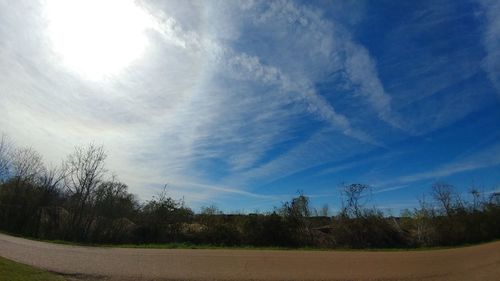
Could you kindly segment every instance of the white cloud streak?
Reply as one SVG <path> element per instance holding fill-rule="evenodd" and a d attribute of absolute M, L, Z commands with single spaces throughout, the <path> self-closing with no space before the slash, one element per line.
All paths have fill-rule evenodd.
<path fill-rule="evenodd" d="M 65 68 L 47 40 L 42 2 L 33 5 L 22 2 L 0 4 L 0 109 L 3 113 L 0 128 L 21 145 L 30 145 L 44 154 L 49 161 L 56 163 L 75 146 L 92 141 L 104 144 L 110 155 L 110 169 L 131 185 L 133 191 L 146 198 L 166 183 L 171 183 L 174 194 L 185 195 L 187 200 L 202 201 L 221 194 L 275 200 L 282 195 L 263 195 L 252 192 L 252 185 L 265 184 L 315 166 L 344 159 L 386 144 L 372 133 L 379 129 L 358 124 L 369 124 L 375 118 L 391 128 L 403 128 L 399 114 L 393 110 L 394 102 L 378 76 L 377 63 L 367 48 L 358 43 L 342 24 L 324 17 L 322 11 L 289 1 L 231 3 L 214 1 L 209 3 L 150 1 L 141 5 L 150 13 L 153 24 L 148 32 L 149 49 L 120 73 L 92 83 Z M 333 74 L 340 79 L 347 96 L 341 95 L 335 88 L 326 94 L 318 90 L 318 84 Z M 353 103 L 352 110 L 341 108 L 345 99 Z M 289 146 L 275 153 L 284 143 Z M 26 11 L 22 16 L 12 11 Z M 312 123 L 318 128 L 308 128 Z"/>
<path fill-rule="evenodd" d="M 377 183 L 376 186 L 379 187 L 397 184 L 400 185 L 426 180 L 438 180 L 446 177 L 452 175 L 484 168 L 499 165 L 500 163 L 500 145 L 496 144 L 473 154 L 454 161 L 447 164 L 441 165 L 434 169 L 428 171 L 412 174 L 401 176 L 395 179 Z M 388 190 L 386 188 L 379 190 Z"/>
<path fill-rule="evenodd" d="M 487 53 L 484 63 L 484 67 L 492 83 L 497 88 L 497 93 L 500 97 L 500 2 L 492 0 L 481 0 L 480 2 L 483 7 L 483 12 L 485 13 L 486 17 L 483 39 L 483 43 Z"/>
<path fill-rule="evenodd" d="M 296 127 L 290 121 L 304 119 L 309 115 L 347 136 L 363 142 L 379 145 L 370 135 L 353 127 L 347 117 L 337 112 L 331 102 L 315 91 L 314 83 L 326 73 L 333 71 L 346 71 L 350 78 L 381 116 L 386 116 L 390 108 L 390 100 L 377 79 L 373 62 L 364 48 L 354 43 L 343 29 L 322 18 L 321 12 L 285 1 L 272 3 L 260 2 L 243 7 L 247 19 L 239 25 L 236 21 L 241 11 L 238 5 L 214 3 L 218 8 L 195 7 L 191 13 L 211 18 L 209 26 L 177 20 L 168 14 L 169 8 L 157 9 L 158 2 L 144 5 L 151 14 L 154 30 L 162 40 L 156 41 L 155 34 L 150 35 L 152 50 L 142 59 L 131 65 L 118 77 L 90 84 L 64 69 L 44 37 L 42 5 L 35 4 L 25 18 L 3 12 L 1 36 L 9 43 L 1 45 L 2 96 L 0 105 L 7 113 L 1 127 L 23 145 L 36 143 L 35 148 L 48 155 L 50 160 L 56 162 L 77 145 L 91 141 L 102 143 L 109 149 L 111 169 L 122 176 L 124 180 L 139 186 L 156 182 L 159 187 L 170 179 L 191 179 L 200 188 L 213 185 L 218 179 L 207 179 L 213 171 L 200 169 L 200 163 L 217 160 L 224 163 L 223 174 L 256 169 L 252 174 L 269 166 L 259 163 L 269 149 L 291 138 Z M 230 46 L 240 38 L 237 29 L 230 31 L 231 36 L 222 35 L 212 27 L 247 25 L 258 29 L 264 26 L 273 32 L 280 29 L 288 30 L 286 36 L 299 42 L 292 48 L 308 48 L 312 53 L 294 61 L 291 54 L 273 61 L 270 53 L 284 50 L 280 43 L 269 53 L 252 54 Z M 282 171 L 280 160 L 269 162 L 276 166 L 272 171 Z M 289 26 L 298 25 L 303 31 L 299 37 Z M 285 159 L 301 153 L 302 148 L 295 148 Z M 16 36 L 24 33 L 36 34 L 31 38 Z M 26 10 L 25 4 L 19 3 L 17 9 Z M 177 180 L 179 187 L 185 181 Z M 248 93 L 264 92 L 257 95 Z M 143 193 L 139 187 L 136 192 Z"/>

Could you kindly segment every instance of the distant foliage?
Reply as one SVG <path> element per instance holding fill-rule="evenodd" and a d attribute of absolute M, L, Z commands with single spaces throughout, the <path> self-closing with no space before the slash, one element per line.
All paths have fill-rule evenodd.
<path fill-rule="evenodd" d="M 168 243 L 173 242 L 232 246 L 237 245 L 332 248 L 336 247 L 371 248 L 448 246 L 487 241 L 500 238 L 500 193 L 484 193 L 475 188 L 470 189 L 470 200 L 465 200 L 457 193 L 452 185 L 440 182 L 433 185 L 429 200 L 422 199 L 418 208 L 403 211 L 400 217 L 387 217 L 379 209 L 366 207 L 370 199 L 370 186 L 358 183 L 343 185 L 341 189 L 341 209 L 337 215 L 330 217 L 327 204 L 319 210 L 310 207 L 309 198 L 301 192 L 295 197 L 275 208 L 272 212 L 261 214 L 225 214 L 214 205 L 203 208 L 197 215 L 181 200 L 176 200 L 168 196 L 167 186 L 156 196 L 146 202 L 139 202 L 128 190 L 128 186 L 109 174 L 105 167 L 106 154 L 103 147 L 91 144 L 83 147 L 77 147 L 67 158 L 61 167 L 49 167 L 44 164 L 41 155 L 30 148 L 15 148 L 3 136 L 0 140 L 0 230 L 31 237 L 46 239 L 61 239 L 89 243 Z"/>

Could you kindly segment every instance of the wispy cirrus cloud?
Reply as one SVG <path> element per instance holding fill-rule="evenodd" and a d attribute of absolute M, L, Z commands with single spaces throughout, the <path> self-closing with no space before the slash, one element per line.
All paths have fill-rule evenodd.
<path fill-rule="evenodd" d="M 482 39 L 487 53 L 484 62 L 484 67 L 488 74 L 489 78 L 497 90 L 497 94 L 500 94 L 500 23 L 500 4 L 498 1 L 488 0 L 480 0 L 485 16 L 485 25 Z"/>
<path fill-rule="evenodd" d="M 134 192 L 147 198 L 168 182 L 173 195 L 201 203 L 223 195 L 269 201 L 283 199 L 281 190 L 273 190 L 273 183 L 316 167 L 326 171 L 322 176 L 364 165 L 375 165 L 376 161 L 348 161 L 354 157 L 375 150 L 374 159 L 385 159 L 380 155 L 393 150 L 392 146 L 410 135 L 422 136 L 450 125 L 488 104 L 477 84 L 459 85 L 479 73 L 478 66 L 468 47 L 442 51 L 442 44 L 422 44 L 418 39 L 434 27 L 447 29 L 457 15 L 450 5 L 441 5 L 435 9 L 416 7 L 407 22 L 388 25 L 387 37 L 364 38 L 363 27 L 373 16 L 365 17 L 364 13 L 373 8 L 369 3 L 349 4 L 341 3 L 328 10 L 317 3 L 301 3 L 293 1 L 248 1 L 236 2 L 152 1 L 139 3 L 149 18 L 146 33 L 148 51 L 118 73 L 93 82 L 65 66 L 47 38 L 44 2 L 0 4 L 0 109 L 3 113 L 0 128 L 22 145 L 31 145 L 56 163 L 76 145 L 94 141 L 105 145 L 109 153 L 109 167 L 131 185 Z M 473 168 L 464 164 L 461 168 L 457 166 L 444 167 L 441 174 Z M 400 178 L 404 182 L 432 176 L 424 173 Z M 353 5 L 365 7 L 350 16 Z M 458 46 L 454 38 L 443 45 Z M 23 17 L 12 11 L 25 11 Z"/>
<path fill-rule="evenodd" d="M 252 167 L 264 153 L 278 143 L 287 139 L 287 131 L 294 131 L 287 123 L 296 115 L 301 116 L 305 113 L 311 114 L 320 121 L 324 121 L 334 129 L 356 139 L 370 143 L 375 142 L 369 135 L 352 127 L 347 117 L 337 113 L 331 104 L 314 90 L 314 77 L 308 77 L 309 73 L 307 65 L 312 63 L 317 64 L 324 60 L 337 60 L 333 46 L 328 46 L 328 42 L 322 45 L 317 52 L 321 56 L 300 60 L 304 65 L 287 66 L 290 57 L 275 62 L 269 57 L 270 53 L 249 56 L 244 50 L 239 52 L 209 40 L 211 49 L 216 51 L 211 57 L 216 65 L 223 66 L 217 68 L 218 78 L 225 82 L 233 80 L 247 82 L 245 91 L 252 91 L 252 83 L 259 83 L 270 96 L 254 98 L 260 104 L 250 107 L 253 103 L 253 97 L 247 97 L 242 93 L 238 93 L 244 101 L 228 100 L 233 98 L 238 99 L 236 95 L 225 95 L 225 99 L 234 106 L 240 105 L 246 108 L 235 107 L 234 114 L 230 108 L 225 108 L 224 120 L 215 120 L 212 126 L 203 126 L 209 132 L 198 142 L 204 144 L 194 149 L 196 155 L 206 155 L 210 158 L 220 158 L 227 153 L 226 159 L 237 159 L 231 165 L 237 170 Z M 280 25 L 285 12 L 288 21 L 297 22 L 308 30 L 304 34 L 307 38 L 312 33 L 318 38 L 330 38 L 331 23 L 322 20 L 320 14 L 306 8 L 301 8 L 290 2 L 284 2 L 268 6 L 264 3 L 255 7 L 245 6 L 246 12 L 255 9 L 264 9 L 264 12 L 249 22 L 258 26 L 263 24 L 272 25 Z M 377 96 L 369 101 L 386 116 L 389 109 L 389 98 L 384 94 L 380 83 L 375 76 L 373 65 L 365 49 L 351 42 L 339 51 L 349 53 L 347 57 L 356 56 L 352 61 L 345 61 L 322 70 L 325 73 L 334 69 L 345 69 L 350 66 L 349 72 L 353 84 L 360 84 L 366 94 L 370 94 L 370 83 L 375 85 Z M 294 103 L 304 104 L 304 107 L 287 108 L 286 112 L 279 109 Z M 256 120 L 256 122 L 250 122 L 250 126 L 242 126 L 241 118 L 248 120 Z M 262 108 L 262 104 L 271 106 L 262 115 L 257 108 Z M 366 84 L 362 77 L 367 75 L 373 78 Z M 308 40 L 299 37 L 299 46 Z M 309 42 L 309 48 L 314 50 L 315 42 Z M 200 40 L 195 40 L 194 46 L 198 49 Z M 279 13 L 268 22 L 272 13 Z M 283 112 L 283 119 L 279 119 L 279 112 Z M 245 147 L 240 154 L 237 147 Z M 190 32 L 192 38 L 197 38 L 194 32 Z M 223 128 L 222 132 L 214 127 Z M 289 36 L 297 35 L 293 31 Z M 265 65 L 261 60 L 269 61 Z M 251 135 L 242 133 L 251 131 Z M 259 124 L 260 128 L 251 127 Z M 235 150 L 227 149 L 235 146 Z M 190 44 L 183 44 L 185 48 Z M 368 65 L 368 72 L 364 70 Z M 224 86 L 232 89 L 230 85 Z M 230 124 L 226 123 L 230 119 Z M 278 22 L 273 21 L 277 18 Z"/>
<path fill-rule="evenodd" d="M 41 3 L 25 18 L 4 18 L 5 26 L 12 25 L 10 30 L 2 29 L 2 35 L 12 45 L 3 45 L 3 73 L 7 74 L 7 70 L 15 74 L 5 75 L 2 86 L 6 92 L 2 97 L 2 105 L 12 113 L 2 127 L 18 139 L 30 139 L 28 133 L 21 134 L 15 127 L 23 126 L 39 138 L 39 147 L 54 159 L 69 151 L 74 144 L 96 140 L 108 146 L 112 168 L 133 183 L 146 184 L 143 175 L 154 170 L 159 173 L 148 176 L 148 181 L 160 183 L 168 178 L 191 177 L 202 183 L 208 174 L 215 180 L 212 169 L 204 170 L 203 163 L 222 162 L 221 175 L 254 167 L 270 148 L 291 138 L 296 127 L 289 121 L 311 117 L 349 137 L 368 143 L 377 143 L 368 134 L 352 126 L 348 118 L 336 111 L 333 105 L 315 90 L 314 84 L 318 76 L 333 69 L 343 69 L 345 62 L 335 65 L 330 63 L 317 68 L 318 73 L 311 77 L 308 67 L 323 61 L 340 59 L 334 55 L 337 47 L 330 42 L 336 38 L 330 34 L 331 23 L 321 18 L 320 13 L 291 2 L 261 3 L 244 7 L 247 14 L 246 21 L 238 25 L 259 29 L 262 25 L 280 28 L 284 25 L 296 25 L 295 20 L 288 22 L 286 18 L 295 17 L 299 27 L 307 31 L 294 48 L 307 46 L 318 54 L 311 57 L 303 57 L 296 65 L 288 66 L 290 55 L 273 62 L 271 53 L 282 50 L 279 45 L 269 52 L 250 52 L 237 47 L 230 41 L 240 39 L 203 31 L 214 25 L 231 25 L 233 22 L 212 23 L 205 26 L 187 25 L 192 29 L 187 29 L 175 18 L 151 3 L 149 7 L 153 21 L 151 43 L 152 51 L 124 71 L 120 80 L 112 78 L 96 83 L 89 83 L 66 71 L 53 55 L 50 44 L 44 41 L 43 16 L 37 13 L 44 8 Z M 213 19 L 235 20 L 240 11 L 236 5 L 216 3 L 234 15 L 219 17 L 218 10 L 198 6 Z M 327 38 L 317 49 L 314 42 L 307 42 L 311 36 Z M 14 35 L 28 31 L 41 36 L 33 38 L 22 38 Z M 286 36 L 290 39 L 298 34 L 291 29 Z M 60 143 L 58 150 L 47 143 Z M 64 138 L 57 137 L 58 132 L 67 132 Z M 19 45 L 27 46 L 23 49 L 12 49 Z M 130 169 L 135 163 L 140 163 L 140 167 Z M 42 128 L 36 120 L 44 120 Z M 258 90 L 264 94 L 253 95 Z M 271 28 L 269 35 L 276 31 Z"/>
<path fill-rule="evenodd" d="M 376 183 L 376 186 L 382 188 L 381 190 L 388 191 L 393 189 L 390 187 L 383 188 L 385 186 L 394 185 L 400 185 L 403 189 L 407 184 L 425 180 L 439 180 L 455 174 L 472 171 L 484 168 L 500 165 L 500 144 L 495 144 L 481 150 L 447 163 L 438 166 L 433 169 L 413 174 L 403 175 L 390 180 Z M 396 189 L 400 189 L 398 186 Z"/>

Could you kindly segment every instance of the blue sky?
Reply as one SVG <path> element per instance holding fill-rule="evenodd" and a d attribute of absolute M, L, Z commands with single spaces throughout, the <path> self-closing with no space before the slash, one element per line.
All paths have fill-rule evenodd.
<path fill-rule="evenodd" d="M 53 1 L 0 1 L 0 130 L 21 146 L 31 146 L 43 154 L 47 162 L 56 164 L 76 146 L 91 142 L 105 145 L 109 155 L 108 168 L 131 186 L 131 191 L 146 201 L 167 183 L 172 197 L 183 198 L 196 208 L 213 203 L 227 211 L 268 210 L 301 191 L 311 196 L 313 205 L 329 204 L 332 209 L 339 208 L 339 184 L 358 182 L 372 186 L 372 204 L 393 211 L 414 207 L 433 182 L 445 180 L 464 192 L 473 185 L 487 192 L 500 189 L 500 4 L 496 1 L 175 1 Z"/>

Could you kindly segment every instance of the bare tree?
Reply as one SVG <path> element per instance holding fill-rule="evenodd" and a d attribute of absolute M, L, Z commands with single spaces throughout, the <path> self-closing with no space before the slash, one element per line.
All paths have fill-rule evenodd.
<path fill-rule="evenodd" d="M 65 185 L 71 195 L 81 198 L 84 201 L 88 200 L 92 193 L 97 187 L 102 180 L 106 172 L 104 164 L 105 164 L 106 155 L 103 147 L 91 144 L 86 147 L 76 147 L 73 153 L 69 155 L 64 165 L 66 177 L 66 183 Z"/>
<path fill-rule="evenodd" d="M 365 193 L 368 192 L 370 188 L 368 185 L 364 184 L 354 183 L 356 184 L 344 185 L 343 184 L 341 192 L 344 199 L 342 203 L 343 207 L 342 212 L 349 217 L 353 217 L 358 218 L 362 216 L 362 211 L 364 204 L 361 200 L 368 195 Z"/>
<path fill-rule="evenodd" d="M 72 199 L 72 211 L 73 216 L 72 225 L 70 231 L 70 235 L 78 235 L 85 238 L 87 226 L 93 218 L 87 214 L 88 209 L 93 200 L 93 197 L 98 187 L 104 179 L 106 173 L 105 164 L 106 154 L 103 147 L 91 144 L 85 147 L 76 147 L 73 153 L 69 155 L 64 165 L 65 175 L 65 186 Z"/>
<path fill-rule="evenodd" d="M 44 193 L 51 194 L 59 191 L 64 181 L 65 177 L 65 173 L 64 169 L 59 167 L 52 166 L 48 168 L 45 168 L 43 172 L 40 176 L 38 181 L 39 183 L 39 188 L 41 188 Z"/>
<path fill-rule="evenodd" d="M 422 196 L 422 198 L 418 200 L 420 207 L 416 209 L 413 215 L 413 222 L 416 229 L 416 240 L 419 245 L 429 246 L 434 243 L 432 219 L 433 220 L 435 216 L 434 210 L 427 202 L 425 196 Z"/>
<path fill-rule="evenodd" d="M 309 197 L 305 196 L 302 191 L 299 191 L 299 196 L 292 199 L 291 204 L 291 210 L 300 217 L 310 217 L 311 215 L 311 211 L 309 205 L 310 202 Z"/>
<path fill-rule="evenodd" d="M 34 219 L 32 225 L 33 229 L 37 236 L 44 232 L 43 229 L 47 230 L 46 224 L 43 228 L 44 223 L 42 218 L 44 213 L 47 215 L 59 204 L 62 197 L 61 189 L 64 178 L 64 174 L 62 169 L 57 167 L 52 166 L 49 168 L 44 169 L 33 187 L 36 191 L 36 200 L 35 205 L 38 207 L 32 211 Z"/>
<path fill-rule="evenodd" d="M 32 182 L 38 179 L 38 178 L 45 170 L 42 156 L 37 152 L 31 148 L 23 148 L 15 150 L 11 155 L 10 159 L 10 165 L 12 169 L 12 176 L 16 179 L 20 181 L 30 181 Z"/>
<path fill-rule="evenodd" d="M 432 195 L 433 197 L 444 211 L 447 216 L 451 216 L 452 215 L 453 207 L 453 186 L 449 184 L 440 182 L 433 184 L 432 189 Z"/>
<path fill-rule="evenodd" d="M 481 191 L 478 187 L 474 186 L 471 186 L 469 190 L 469 193 L 472 197 L 472 205 L 471 207 L 473 212 L 478 211 L 480 211 L 486 200 L 485 201 L 484 195 L 484 191 Z"/>

